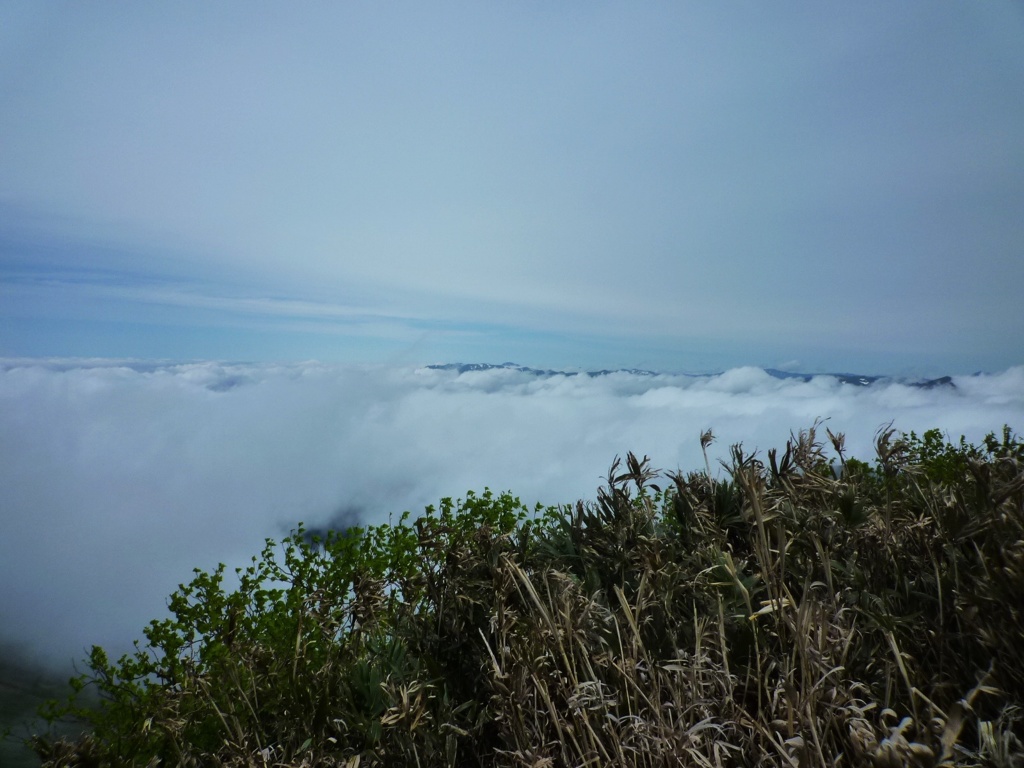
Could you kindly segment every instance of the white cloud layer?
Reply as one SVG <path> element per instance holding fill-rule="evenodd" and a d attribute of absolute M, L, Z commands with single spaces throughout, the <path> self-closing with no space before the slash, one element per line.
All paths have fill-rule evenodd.
<path fill-rule="evenodd" d="M 36 654 L 62 663 L 82 656 L 91 643 L 125 651 L 149 619 L 162 615 L 166 596 L 196 568 L 244 565 L 268 537 L 279 538 L 301 520 L 314 526 L 355 518 L 368 525 L 473 489 L 512 490 L 526 502 L 560 503 L 592 497 L 615 455 L 648 453 L 658 468 L 695 470 L 703 465 L 697 436 L 708 427 L 716 433 L 713 457 L 725 456 L 731 442 L 762 450 L 784 444 L 788 434 L 824 417 L 832 430 L 845 432 L 851 453 L 869 460 L 875 430 L 890 421 L 903 431 L 937 428 L 975 442 L 1006 424 L 1024 431 L 1024 366 L 991 375 L 954 378 L 955 387 L 919 388 L 885 380 L 862 388 L 823 375 L 807 381 L 775 378 L 756 368 L 736 368 L 716 377 L 612 375 L 541 377 L 507 368 L 467 373 L 421 368 L 300 365 L 145 364 L 108 361 L 0 360 L 0 581 L 0 633 L 25 644 Z"/>

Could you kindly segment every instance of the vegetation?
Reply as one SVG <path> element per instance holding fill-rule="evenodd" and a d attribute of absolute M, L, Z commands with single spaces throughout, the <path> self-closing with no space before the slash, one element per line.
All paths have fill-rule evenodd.
<path fill-rule="evenodd" d="M 66 675 L 45 668 L 26 654 L 22 648 L 9 643 L 0 643 L 0 765 L 4 768 L 31 768 L 40 764 L 39 759 L 24 742 L 24 735 L 39 729 L 44 723 L 35 722 L 34 713 L 48 699 L 66 696 L 69 691 Z M 53 731 L 70 735 L 81 730 L 80 724 L 75 728 L 75 724 L 70 723 L 63 729 L 54 724 Z"/>
<path fill-rule="evenodd" d="M 936 431 L 919 436 L 880 429 L 872 465 L 846 456 L 843 437 L 814 424 L 762 460 L 735 445 L 723 472 L 659 473 L 632 454 L 614 464 L 595 501 L 531 511 L 510 494 L 470 493 L 462 501 L 443 500 L 419 519 L 313 537 L 300 528 L 278 545 L 272 542 L 227 586 L 223 567 L 196 575 L 170 599 L 171 618 L 151 623 L 137 652 L 114 662 L 95 647 L 76 689 L 97 689 L 103 705 L 52 704 L 50 718 L 77 715 L 89 721 L 89 732 L 76 741 L 38 736 L 33 746 L 48 766 L 130 765 L 233 766 L 641 766 L 1024 765 L 1024 444 L 1007 428 L 978 446 L 949 443 Z"/>

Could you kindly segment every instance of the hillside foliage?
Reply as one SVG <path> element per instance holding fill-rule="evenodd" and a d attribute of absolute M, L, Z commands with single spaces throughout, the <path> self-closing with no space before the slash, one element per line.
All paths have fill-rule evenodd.
<path fill-rule="evenodd" d="M 1024 444 L 1007 428 L 978 445 L 948 442 L 938 431 L 905 435 L 883 427 L 871 463 L 846 456 L 843 437 L 814 424 L 762 458 L 734 445 L 723 468 L 662 474 L 633 454 L 615 462 L 594 501 L 531 510 L 510 494 L 473 493 L 390 524 L 311 537 L 302 527 L 234 574 L 199 571 L 169 599 L 170 617 L 150 623 L 136 652 L 115 661 L 95 647 L 75 687 L 100 693 L 99 708 L 71 701 L 50 704 L 49 718 L 83 717 L 88 731 L 77 741 L 39 736 L 33 746 L 46 766 L 523 766 L 706 766 L 961 765 L 1024 766 Z M 705 450 L 714 438 L 709 430 L 699 438 Z"/>

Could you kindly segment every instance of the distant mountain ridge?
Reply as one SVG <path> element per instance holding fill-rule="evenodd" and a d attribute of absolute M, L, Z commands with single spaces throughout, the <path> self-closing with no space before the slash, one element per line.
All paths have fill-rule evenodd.
<path fill-rule="evenodd" d="M 622 373 L 640 376 L 653 376 L 664 375 L 660 372 L 637 368 L 621 369 L 606 369 L 587 371 L 569 371 L 550 369 L 537 369 L 511 362 L 498 364 L 478 363 L 450 363 L 429 365 L 424 367 L 434 370 L 454 371 L 460 374 L 496 370 L 511 370 L 541 377 L 560 376 L 572 377 L 577 376 L 586 376 L 592 378 Z M 844 383 L 856 386 L 868 386 L 880 381 L 894 381 L 911 386 L 926 389 L 932 389 L 938 387 L 956 387 L 950 376 L 919 380 L 909 379 L 898 379 L 893 377 L 844 373 L 803 373 L 791 372 L 770 368 L 761 368 L 765 373 L 776 379 L 797 379 L 807 382 L 818 376 L 826 376 L 835 378 Z M 703 374 L 669 374 L 698 378 L 712 378 L 722 375 L 722 372 Z"/>
<path fill-rule="evenodd" d="M 459 363 L 437 364 L 424 366 L 429 369 L 455 371 L 459 373 L 476 372 L 492 370 L 513 370 L 539 376 L 587 376 L 592 378 L 617 373 L 625 373 L 634 375 L 651 376 L 661 375 L 657 372 L 641 369 L 608 369 L 592 371 L 569 371 L 549 369 L 538 369 L 520 365 L 512 362 L 507 362 L 499 364 L 475 363 Z"/>

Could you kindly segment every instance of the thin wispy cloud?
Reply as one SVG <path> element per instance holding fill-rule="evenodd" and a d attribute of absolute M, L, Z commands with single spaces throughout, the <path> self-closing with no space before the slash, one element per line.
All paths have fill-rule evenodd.
<path fill-rule="evenodd" d="M 212 310 L 230 315 L 247 315 L 256 317 L 317 319 L 328 321 L 347 321 L 377 319 L 403 321 L 419 319 L 415 316 L 401 311 L 385 312 L 372 308 L 336 303 L 318 302 L 278 296 L 255 295 L 249 296 L 229 296 L 212 293 L 207 286 L 180 284 L 151 284 L 141 281 L 128 282 L 121 276 L 79 272 L 70 274 L 54 272 L 20 279 L 12 275 L 4 287 L 9 293 L 35 294 L 36 299 L 54 299 L 62 295 L 110 301 L 169 306 L 186 310 Z"/>

